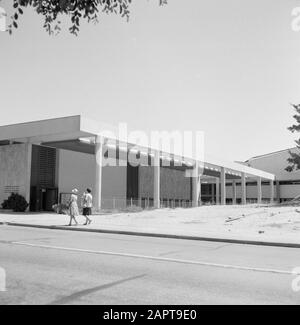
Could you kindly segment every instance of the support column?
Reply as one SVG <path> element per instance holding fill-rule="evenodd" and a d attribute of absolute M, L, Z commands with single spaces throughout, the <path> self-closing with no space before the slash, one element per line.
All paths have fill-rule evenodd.
<path fill-rule="evenodd" d="M 96 136 L 95 141 L 95 174 L 94 195 L 94 206 L 97 211 L 101 210 L 102 206 L 102 176 L 103 156 L 103 137 L 101 136 Z"/>
<path fill-rule="evenodd" d="M 270 204 L 273 204 L 274 202 L 274 184 L 273 180 L 271 181 L 270 182 Z"/>
<path fill-rule="evenodd" d="M 199 205 L 199 201 L 201 204 L 201 184 L 199 172 L 199 164 L 200 163 L 196 162 L 194 168 L 193 173 L 192 177 L 193 175 L 192 181 L 193 179 L 192 190 L 192 201 L 193 207 L 198 207 Z"/>
<path fill-rule="evenodd" d="M 221 167 L 221 180 L 220 178 L 221 184 L 221 205 L 226 205 L 226 177 L 225 168 L 223 167 Z"/>
<path fill-rule="evenodd" d="M 242 204 L 245 205 L 247 204 L 247 195 L 246 182 L 246 178 L 245 173 L 242 173 L 241 176 L 241 194 Z"/>
<path fill-rule="evenodd" d="M 30 200 L 31 184 L 31 172 L 32 154 L 32 142 L 31 144 L 29 140 L 28 141 L 26 144 L 26 160 L 27 158 L 26 171 L 25 196 L 26 201 L 30 204 Z"/>
<path fill-rule="evenodd" d="M 160 209 L 160 153 L 159 151 L 155 151 L 154 154 L 154 208 Z"/>
<path fill-rule="evenodd" d="M 211 184 L 212 190 L 212 203 L 216 202 L 215 201 L 215 184 L 213 183 Z"/>
<path fill-rule="evenodd" d="M 232 201 L 233 205 L 236 205 L 237 203 L 237 195 L 236 182 L 234 179 L 232 183 L 232 188 L 233 194 Z"/>
<path fill-rule="evenodd" d="M 198 191 L 198 206 L 201 206 L 202 204 L 202 194 L 201 190 L 202 192 L 201 181 L 201 175 L 198 175 L 198 181 L 197 185 Z"/>
<path fill-rule="evenodd" d="M 257 180 L 257 203 L 260 204 L 262 203 L 262 190 L 261 177 L 258 177 Z"/>
<path fill-rule="evenodd" d="M 220 182 L 219 178 L 216 178 L 216 205 L 219 205 L 220 203 Z"/>
<path fill-rule="evenodd" d="M 276 198 L 278 203 L 280 203 L 280 199 L 281 195 L 280 190 L 280 184 L 278 180 L 276 182 Z"/>

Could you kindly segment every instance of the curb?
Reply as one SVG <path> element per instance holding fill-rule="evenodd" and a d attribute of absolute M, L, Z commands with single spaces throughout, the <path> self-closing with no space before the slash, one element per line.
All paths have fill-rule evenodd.
<path fill-rule="evenodd" d="M 128 231 L 118 230 L 98 229 L 80 228 L 76 228 L 65 226 L 55 226 L 37 225 L 20 223 L 4 222 L 0 222 L 0 225 L 12 226 L 32 228 L 48 229 L 55 230 L 60 230 L 75 231 L 84 232 L 99 233 L 114 234 L 135 236 L 144 237 L 148 237 L 165 238 L 174 239 L 191 240 L 213 242 L 217 242 L 237 244 L 245 245 L 268 246 L 276 247 L 295 248 L 300 248 L 300 244 L 294 243 L 270 242 L 250 240 L 229 239 L 225 238 L 205 237 L 196 236 L 178 235 L 167 234 L 155 233 L 151 233 Z"/>

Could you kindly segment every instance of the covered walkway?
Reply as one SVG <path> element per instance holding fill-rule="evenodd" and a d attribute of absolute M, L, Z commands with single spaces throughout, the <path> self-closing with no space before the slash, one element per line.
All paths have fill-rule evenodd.
<path fill-rule="evenodd" d="M 153 148 L 139 146 L 133 143 L 126 143 L 117 137 L 113 139 L 104 136 L 102 131 L 107 129 L 107 125 L 90 120 L 78 115 L 74 116 L 5 126 L 0 126 L 0 161 L 4 174 L 7 158 L 1 148 L 14 145 L 22 145 L 25 151 L 21 159 L 25 159 L 24 166 L 25 175 L 22 174 L 24 186 L 24 195 L 29 203 L 30 199 L 32 146 L 35 145 L 78 152 L 94 156 L 95 165 L 94 176 L 94 203 L 97 210 L 102 209 L 102 200 L 103 184 L 102 180 L 103 164 L 109 150 L 114 153 L 117 161 L 126 168 L 128 161 L 128 155 L 133 154 L 153 166 L 154 170 L 152 183 L 153 189 L 153 204 L 156 209 L 162 205 L 161 188 L 161 171 L 167 159 L 171 168 L 178 168 L 184 171 L 187 177 L 191 177 L 191 197 L 192 205 L 196 207 L 202 204 L 201 187 L 205 184 L 210 184 L 212 189 L 211 197 L 213 202 L 225 206 L 228 186 L 232 186 L 232 203 L 236 204 L 238 199 L 237 194 L 237 183 L 240 189 L 240 204 L 247 204 L 247 183 L 257 183 L 256 199 L 258 204 L 262 202 L 262 182 L 269 182 L 270 203 L 274 201 L 274 187 L 275 175 L 237 163 L 219 160 L 206 157 L 204 162 L 191 157 L 181 157 L 173 153 L 162 152 Z M 17 180 L 0 179 L 0 186 L 4 192 L 8 185 L 12 187 Z M 116 144 L 111 144 L 109 140 L 114 140 Z M 177 162 L 181 162 L 179 168 Z"/>

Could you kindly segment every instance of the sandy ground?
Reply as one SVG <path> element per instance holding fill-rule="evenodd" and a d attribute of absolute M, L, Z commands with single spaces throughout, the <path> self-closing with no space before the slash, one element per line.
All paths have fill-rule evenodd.
<path fill-rule="evenodd" d="M 300 208 L 291 206 L 277 207 L 260 206 L 253 205 L 249 206 L 203 206 L 198 208 L 186 209 L 170 209 L 152 210 L 130 213 L 118 213 L 93 216 L 93 223 L 87 228 L 131 231 L 148 232 L 155 233 L 198 236 L 268 241 L 295 243 L 300 243 Z M 38 214 L 34 213 L 26 214 L 9 213 L 2 211 L 0 214 L 0 222 L 14 222 L 39 225 L 53 225 L 60 226 L 68 224 L 68 216 L 64 215 L 48 214 Z M 78 220 L 79 224 L 84 224 L 84 218 L 79 215 Z"/>

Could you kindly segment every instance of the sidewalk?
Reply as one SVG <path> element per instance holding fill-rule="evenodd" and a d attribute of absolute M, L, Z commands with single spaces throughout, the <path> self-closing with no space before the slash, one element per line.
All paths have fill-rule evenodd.
<path fill-rule="evenodd" d="M 132 234 L 141 235 L 211 240 L 247 243 L 254 241 L 258 244 L 270 244 L 278 246 L 285 246 L 300 247 L 300 208 L 294 207 L 269 207 L 250 205 L 252 206 L 205 206 L 197 208 L 187 209 L 170 209 L 150 210 L 133 213 L 117 213 L 93 216 L 93 221 L 91 225 L 87 226 L 83 226 L 85 219 L 81 215 L 77 219 L 80 225 L 71 227 L 66 226 L 69 221 L 68 216 L 64 215 L 37 213 L 30 213 L 24 214 L 0 212 L 0 223 L 5 223 L 31 226 L 52 227 L 62 229 Z"/>

